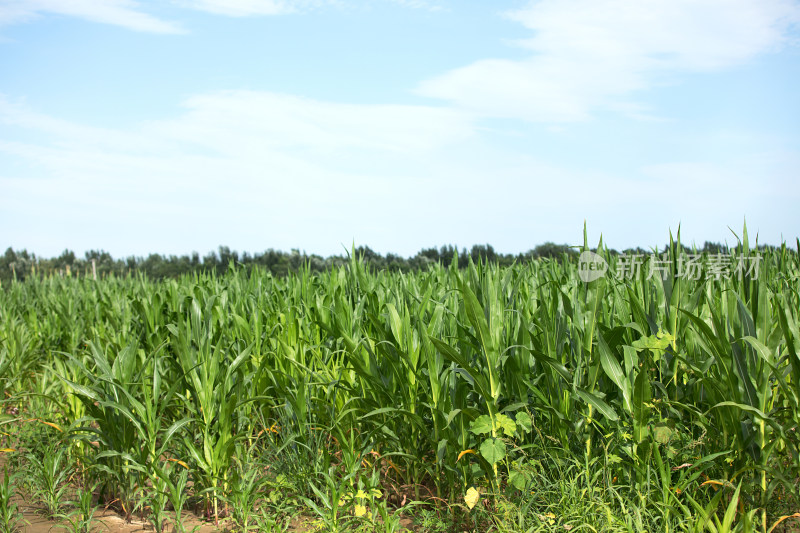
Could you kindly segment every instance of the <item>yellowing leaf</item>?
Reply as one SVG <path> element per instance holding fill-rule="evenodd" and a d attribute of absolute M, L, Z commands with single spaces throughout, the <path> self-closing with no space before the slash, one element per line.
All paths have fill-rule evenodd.
<path fill-rule="evenodd" d="M 63 432 L 63 429 L 57 425 L 53 423 L 42 420 L 38 420 L 42 423 L 49 426 L 54 428 L 60 432 Z"/>
<path fill-rule="evenodd" d="M 790 518 L 800 518 L 800 512 L 790 515 L 786 515 L 779 518 L 772 526 L 769 530 L 769 533 L 770 533 L 775 530 L 778 524 Z"/>
<path fill-rule="evenodd" d="M 168 458 L 167 460 L 178 464 L 185 468 L 187 470 L 189 470 L 189 468 L 188 464 L 181 460 L 172 458 Z"/>
<path fill-rule="evenodd" d="M 467 492 L 464 498 L 467 505 L 469 509 L 474 508 L 478 501 L 480 496 L 480 492 L 476 489 L 474 487 L 470 487 Z"/>
<path fill-rule="evenodd" d="M 539 520 L 548 524 L 551 525 L 555 524 L 555 520 L 556 516 L 552 513 L 548 512 L 543 515 L 540 514 L 536 516 L 538 516 Z"/>
<path fill-rule="evenodd" d="M 355 516 L 358 517 L 364 516 L 366 513 L 366 507 L 363 505 L 356 504 L 355 507 Z"/>
<path fill-rule="evenodd" d="M 464 455 L 469 454 L 473 454 L 477 453 L 475 451 L 471 449 L 467 449 L 459 453 L 457 460 L 457 463 Z"/>

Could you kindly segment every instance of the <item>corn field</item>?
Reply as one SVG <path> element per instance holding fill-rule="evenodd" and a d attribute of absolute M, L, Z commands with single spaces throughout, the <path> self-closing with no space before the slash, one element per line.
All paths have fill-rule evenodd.
<path fill-rule="evenodd" d="M 707 267 L 690 277 L 681 271 L 683 248 L 677 236 L 663 254 L 644 258 L 642 267 L 624 279 L 610 274 L 626 266 L 600 243 L 595 250 L 608 264 L 609 273 L 592 282 L 582 281 L 576 259 L 542 260 L 507 267 L 471 262 L 466 269 L 435 267 L 413 275 L 372 270 L 356 256 L 345 266 L 320 274 L 304 269 L 280 279 L 257 269 L 230 268 L 225 275 L 204 274 L 157 282 L 138 277 L 30 279 L 4 285 L 0 291 L 0 385 L 3 389 L 3 456 L 10 466 L 23 470 L 58 453 L 71 485 L 91 488 L 90 495 L 128 517 L 144 517 L 160 532 L 170 520 L 181 531 L 181 512 L 196 512 L 236 531 L 284 530 L 295 516 L 308 516 L 313 528 L 325 531 L 427 529 L 398 518 L 435 512 L 456 531 L 790 531 L 800 504 L 800 249 L 749 247 L 746 231 L 729 257 L 732 264 L 758 257 L 758 269 L 717 276 Z M 708 267 L 715 258 L 704 255 L 697 264 Z"/>

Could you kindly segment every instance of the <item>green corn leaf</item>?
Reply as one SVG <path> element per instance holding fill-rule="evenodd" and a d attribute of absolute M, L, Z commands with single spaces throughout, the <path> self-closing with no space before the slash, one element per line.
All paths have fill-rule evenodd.
<path fill-rule="evenodd" d="M 632 413 L 633 410 L 631 394 L 631 384 L 627 377 L 623 374 L 622 369 L 617 359 L 612 352 L 602 335 L 598 335 L 598 345 L 602 367 L 607 375 L 617 386 L 621 392 L 623 397 L 623 404 L 626 411 Z"/>
<path fill-rule="evenodd" d="M 649 423 L 650 411 L 649 403 L 651 399 L 651 385 L 647 370 L 643 368 L 639 370 L 635 379 L 634 386 L 633 409 L 634 440 L 635 444 L 644 441 L 647 433 L 647 424 Z"/>
<path fill-rule="evenodd" d="M 580 388 L 576 388 L 574 393 L 586 403 L 590 405 L 610 421 L 617 421 L 619 417 L 615 410 L 607 403 L 602 399 L 593 393 L 592 393 Z"/>

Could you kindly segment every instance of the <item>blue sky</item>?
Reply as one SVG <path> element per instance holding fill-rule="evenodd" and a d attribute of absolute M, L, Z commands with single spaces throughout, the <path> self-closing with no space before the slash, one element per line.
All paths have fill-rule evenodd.
<path fill-rule="evenodd" d="M 206 252 L 222 244 L 241 251 L 296 248 L 328 256 L 353 243 L 409 256 L 430 245 L 490 243 L 501 252 L 522 252 L 546 241 L 580 244 L 585 219 L 592 241 L 600 237 L 615 248 L 662 245 L 680 224 L 684 242 L 734 241 L 744 221 L 761 243 L 793 242 L 800 229 L 800 4 L 791 0 L 561 0 L 479 2 L 463 0 L 0 0 L 0 244 L 50 257 L 64 250 L 104 249 L 116 256 Z"/>

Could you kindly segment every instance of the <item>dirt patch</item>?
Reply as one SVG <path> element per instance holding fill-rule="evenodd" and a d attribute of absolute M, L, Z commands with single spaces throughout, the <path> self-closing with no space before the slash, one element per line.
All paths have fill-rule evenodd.
<path fill-rule="evenodd" d="M 20 525 L 22 531 L 33 533 L 58 532 L 72 531 L 68 521 L 48 519 L 45 515 L 44 508 L 22 491 L 18 490 L 12 501 L 17 507 L 19 513 L 24 521 Z M 95 512 L 92 531 L 100 531 L 114 533 L 125 533 L 153 531 L 153 526 L 137 517 L 128 522 L 115 511 L 98 507 Z M 225 524 L 221 523 L 219 528 L 212 523 L 205 522 L 191 512 L 183 511 L 185 529 L 190 532 L 195 526 L 199 526 L 198 533 L 209 533 L 223 531 Z M 0 482 L 3 478 L 6 458 L 0 453 Z M 170 523 L 165 531 L 174 531 Z"/>
<path fill-rule="evenodd" d="M 50 520 L 43 515 L 43 509 L 19 494 L 14 499 L 25 522 L 21 525 L 24 532 L 37 533 L 71 531 L 69 522 L 61 520 Z M 97 508 L 94 518 L 92 531 L 112 533 L 127 533 L 153 531 L 152 525 L 136 517 L 129 522 L 111 509 Z M 195 515 L 184 511 L 184 524 L 187 531 L 191 531 L 195 526 L 199 526 L 198 533 L 209 533 L 223 531 L 225 523 L 221 523 L 219 528 L 214 525 L 205 522 Z M 166 531 L 173 531 L 172 525 L 168 524 Z"/>

